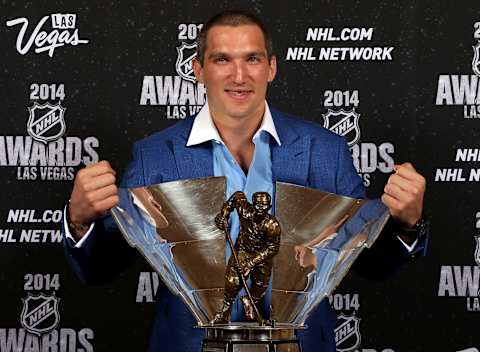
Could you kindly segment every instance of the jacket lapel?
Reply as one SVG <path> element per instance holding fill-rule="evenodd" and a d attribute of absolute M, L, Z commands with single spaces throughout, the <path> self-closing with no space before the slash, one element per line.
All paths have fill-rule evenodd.
<path fill-rule="evenodd" d="M 273 183 L 277 181 L 292 183 L 305 186 L 308 185 L 308 176 L 310 160 L 310 138 L 307 136 L 301 136 L 295 130 L 294 125 L 290 120 L 286 118 L 278 111 L 271 109 L 272 117 L 282 145 L 278 146 L 274 140 L 271 144 L 272 172 Z M 179 179 L 192 179 L 213 176 L 213 165 L 212 148 L 210 142 L 203 143 L 195 146 L 186 147 L 186 145 L 193 121 L 192 117 L 192 122 L 176 136 L 173 139 L 173 151 L 178 173 Z"/>
<path fill-rule="evenodd" d="M 283 116 L 280 112 L 272 109 L 272 117 L 282 145 L 278 146 L 274 141 L 271 145 L 272 165 L 272 175 L 274 184 L 277 181 L 291 183 L 306 186 L 308 185 L 308 176 L 310 160 L 310 138 L 307 136 L 302 136 L 297 133 L 291 121 Z"/>
<path fill-rule="evenodd" d="M 187 147 L 186 145 L 193 121 L 193 117 L 191 123 L 178 135 L 173 138 L 173 151 L 178 173 L 179 179 L 192 179 L 213 176 L 213 163 L 211 142 L 208 142 L 193 146 Z"/>

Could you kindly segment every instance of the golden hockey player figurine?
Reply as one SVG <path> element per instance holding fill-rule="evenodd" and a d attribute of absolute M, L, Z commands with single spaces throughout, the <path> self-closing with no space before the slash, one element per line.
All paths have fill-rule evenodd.
<path fill-rule="evenodd" d="M 219 229 L 224 230 L 231 249 L 232 254 L 229 259 L 225 275 L 225 286 L 223 308 L 216 315 L 212 322 L 214 324 L 229 324 L 232 306 L 239 291 L 244 287 L 247 294 L 241 298 L 247 317 L 252 320 L 256 319 L 262 325 L 263 320 L 255 304 L 263 297 L 269 284 L 273 263 L 273 258 L 279 252 L 281 231 L 279 223 L 276 218 L 268 213 L 271 206 L 271 196 L 265 192 L 257 192 L 253 194 L 251 205 L 243 192 L 235 192 L 223 206 L 220 212 L 215 219 L 216 224 Z M 239 214 L 240 230 L 234 246 L 227 229 L 229 215 L 235 210 Z M 251 287 L 247 287 L 246 280 L 249 276 L 251 280 Z"/>

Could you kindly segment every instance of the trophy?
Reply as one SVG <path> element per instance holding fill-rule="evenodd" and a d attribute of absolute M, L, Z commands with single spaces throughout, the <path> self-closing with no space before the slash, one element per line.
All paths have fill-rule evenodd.
<path fill-rule="evenodd" d="M 241 192 L 236 192 L 227 201 L 225 196 L 226 184 L 224 177 L 210 177 L 201 179 L 176 181 L 132 189 L 119 189 L 120 201 L 118 206 L 112 209 L 112 215 L 129 244 L 138 249 L 156 271 L 170 290 L 181 297 L 197 321 L 197 327 L 206 330 L 201 352 L 264 352 L 283 351 L 300 352 L 297 330 L 308 328 L 305 323 L 308 316 L 323 299 L 327 298 L 339 284 L 363 249 L 368 248 L 374 243 L 389 217 L 388 210 L 379 200 L 360 200 L 285 183 L 276 182 L 274 196 L 264 192 L 253 193 L 251 201 Z M 236 216 L 240 231 L 234 234 L 229 221 Z"/>

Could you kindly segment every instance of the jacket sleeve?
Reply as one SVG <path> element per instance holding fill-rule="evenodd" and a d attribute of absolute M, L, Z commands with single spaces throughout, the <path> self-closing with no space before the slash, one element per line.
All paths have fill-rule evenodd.
<path fill-rule="evenodd" d="M 394 233 L 395 225 L 391 218 L 387 223 L 378 239 L 371 248 L 364 250 L 353 266 L 354 271 L 364 277 L 374 279 L 382 279 L 396 272 L 404 264 L 414 259 L 425 255 L 428 241 L 428 235 L 418 239 L 417 243 L 410 253 Z M 337 193 L 356 198 L 366 198 L 365 191 L 361 180 L 353 164 L 353 159 L 345 141 L 339 143 L 338 152 L 338 164 L 336 180 Z"/>
<path fill-rule="evenodd" d="M 335 182 L 337 194 L 343 195 L 355 198 L 366 198 L 365 190 L 362 181 L 355 168 L 353 163 L 353 159 L 346 142 L 343 138 L 339 138 L 337 148 L 337 169 Z"/>
<path fill-rule="evenodd" d="M 79 278 L 84 282 L 90 284 L 102 284 L 113 280 L 126 268 L 131 265 L 136 254 L 136 250 L 130 247 L 118 229 L 109 211 L 104 217 L 96 220 L 92 231 L 81 246 L 77 248 L 72 240 L 66 237 L 62 222 L 62 229 L 64 248 L 68 262 L 71 266 Z M 135 144 L 133 151 L 133 158 L 128 167 L 124 175 L 121 183 L 121 187 L 125 187 L 136 186 L 143 183 L 143 168 L 140 148 Z"/>
<path fill-rule="evenodd" d="M 403 265 L 415 259 L 426 255 L 428 239 L 428 234 L 429 230 L 427 228 L 427 233 L 417 240 L 417 243 L 410 253 L 397 237 L 394 230 L 395 226 L 392 219 L 390 218 L 379 237 L 372 247 L 363 251 L 353 266 L 353 270 L 360 275 L 369 279 L 384 279 L 398 271 Z"/>

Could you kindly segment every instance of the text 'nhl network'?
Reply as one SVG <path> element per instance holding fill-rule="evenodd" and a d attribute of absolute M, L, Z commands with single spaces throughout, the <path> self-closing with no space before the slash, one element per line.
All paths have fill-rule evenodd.
<path fill-rule="evenodd" d="M 293 46 L 288 48 L 285 57 L 285 61 L 392 61 L 392 51 L 396 48 L 392 46 L 372 46 L 350 47 L 322 47 L 300 46 Z M 309 27 L 306 31 L 305 40 L 308 42 L 350 42 L 371 41 L 375 32 L 373 27 L 365 28 L 366 27 L 342 28 L 336 31 L 334 27 Z"/>

